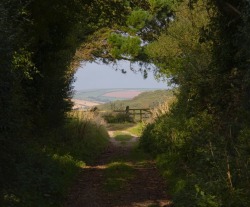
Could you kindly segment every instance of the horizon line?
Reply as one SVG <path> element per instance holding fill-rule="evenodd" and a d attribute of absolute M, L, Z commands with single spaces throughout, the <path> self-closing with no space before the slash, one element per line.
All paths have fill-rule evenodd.
<path fill-rule="evenodd" d="M 85 90 L 100 90 L 115 89 L 171 89 L 171 87 L 165 87 L 167 88 L 163 87 L 130 87 L 132 88 L 127 87 L 129 88 L 119 87 L 117 88 L 91 88 L 77 89 L 72 89 L 76 91 Z"/>

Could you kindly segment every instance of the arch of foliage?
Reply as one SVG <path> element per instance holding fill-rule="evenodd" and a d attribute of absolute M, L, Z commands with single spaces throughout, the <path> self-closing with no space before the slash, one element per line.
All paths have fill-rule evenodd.
<path fill-rule="evenodd" d="M 161 154 L 160 163 L 165 169 L 165 175 L 172 178 L 173 195 L 177 206 L 215 206 L 249 206 L 249 113 L 249 35 L 250 25 L 249 0 L 208 0 L 204 1 L 194 0 L 96 0 L 92 1 L 84 0 L 53 0 L 8 0 L 0 2 L 0 57 L 1 63 L 0 86 L 0 132 L 0 143 L 2 147 L 0 154 L 0 163 L 7 163 L 0 170 L 0 183 L 5 190 L 12 187 L 11 178 L 15 177 L 17 157 L 21 154 L 20 147 L 23 143 L 33 141 L 38 135 L 65 122 L 66 113 L 71 107 L 73 74 L 81 59 L 94 60 L 98 58 L 108 62 L 123 59 L 156 64 L 158 75 L 171 77 L 172 81 L 179 86 L 178 100 L 169 113 L 161 117 L 146 128 L 141 144 L 152 153 Z"/>

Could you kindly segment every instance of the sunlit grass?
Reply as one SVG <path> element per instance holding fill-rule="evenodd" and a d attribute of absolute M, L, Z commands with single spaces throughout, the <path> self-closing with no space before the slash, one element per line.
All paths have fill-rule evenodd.
<path fill-rule="evenodd" d="M 143 129 L 145 125 L 143 122 L 138 122 L 140 123 L 136 123 L 134 126 L 127 128 L 126 132 L 127 131 L 130 132 L 130 133 L 139 137 L 142 135 Z"/>
<path fill-rule="evenodd" d="M 114 137 L 115 140 L 118 141 L 122 142 L 126 142 L 130 141 L 133 137 L 131 135 L 123 133 L 119 133 L 121 134 L 116 134 Z"/>
<path fill-rule="evenodd" d="M 107 131 L 105 127 L 107 123 L 102 119 L 103 118 L 92 112 L 73 111 L 69 115 L 71 119 L 69 123 L 65 126 L 64 130 L 59 133 L 62 144 L 64 144 L 63 151 L 64 153 L 68 153 L 78 159 L 86 161 L 87 163 L 91 162 L 95 159 L 99 152 L 103 150 L 108 143 L 108 135 Z"/>
<path fill-rule="evenodd" d="M 138 122 L 140 123 L 115 123 L 109 124 L 107 125 L 107 129 L 111 131 L 126 131 L 133 135 L 136 135 L 134 136 L 140 137 L 142 133 L 143 129 L 145 125 L 143 122 Z"/>

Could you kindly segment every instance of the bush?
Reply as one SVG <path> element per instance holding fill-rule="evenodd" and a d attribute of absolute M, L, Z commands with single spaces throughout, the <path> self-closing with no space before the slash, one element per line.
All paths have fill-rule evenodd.
<path fill-rule="evenodd" d="M 133 122 L 133 119 L 129 116 L 130 115 L 125 113 L 125 112 L 109 112 L 111 113 L 106 113 L 102 115 L 102 116 L 108 124 L 109 123 L 118 123 L 129 122 Z"/>

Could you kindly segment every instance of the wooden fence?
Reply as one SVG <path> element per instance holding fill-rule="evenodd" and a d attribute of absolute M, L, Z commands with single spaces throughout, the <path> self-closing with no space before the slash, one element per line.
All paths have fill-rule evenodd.
<path fill-rule="evenodd" d="M 134 119 L 132 120 L 137 120 L 139 116 L 139 120 L 142 121 L 142 120 L 150 117 L 152 113 L 151 112 L 149 108 L 129 108 L 129 106 L 127 106 L 125 110 L 114 110 L 113 112 L 119 113 L 123 113 L 128 115 L 130 117 Z"/>

